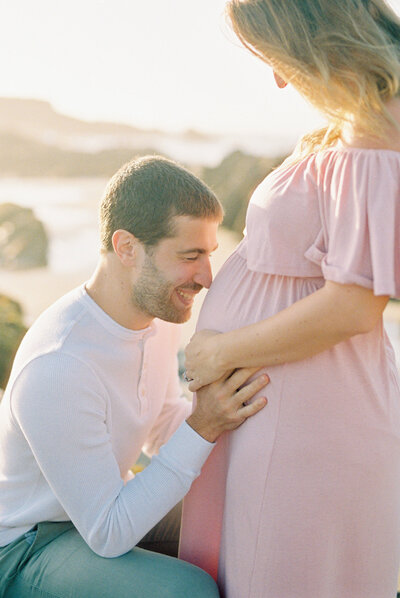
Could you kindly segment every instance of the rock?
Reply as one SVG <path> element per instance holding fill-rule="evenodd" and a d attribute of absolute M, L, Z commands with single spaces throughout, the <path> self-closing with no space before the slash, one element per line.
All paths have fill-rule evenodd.
<path fill-rule="evenodd" d="M 252 193 L 257 186 L 271 171 L 283 161 L 283 157 L 271 158 L 254 156 L 245 154 L 239 151 L 235 151 L 224 159 L 217 168 L 204 168 L 201 173 L 202 177 L 218 196 L 225 210 L 224 226 L 241 234 L 245 225 L 245 218 L 248 202 Z"/>
<path fill-rule="evenodd" d="M 0 204 L 0 267 L 11 269 L 28 269 L 47 265 L 48 241 L 48 237 L 45 229 L 43 225 L 35 216 L 31 209 L 10 203 Z"/>
<path fill-rule="evenodd" d="M 18 347 L 27 329 L 23 322 L 23 316 L 22 309 L 19 303 L 8 297 L 0 293 L 0 389 L 4 389 L 8 380 L 13 360 Z"/>

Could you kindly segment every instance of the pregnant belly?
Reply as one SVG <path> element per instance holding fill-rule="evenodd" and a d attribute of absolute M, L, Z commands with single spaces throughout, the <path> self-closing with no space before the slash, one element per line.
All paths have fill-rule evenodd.
<path fill-rule="evenodd" d="M 325 281 L 320 278 L 297 278 L 252 271 L 248 269 L 246 260 L 235 251 L 225 263 L 214 280 L 203 304 L 197 326 L 198 330 L 207 328 L 224 332 L 260 321 L 273 315 L 322 287 Z"/>
<path fill-rule="evenodd" d="M 270 383 L 262 393 L 268 396 L 268 405 L 261 413 L 247 421 L 233 436 L 238 438 L 251 432 L 251 436 L 265 448 L 273 437 L 279 423 L 279 429 L 284 431 L 285 438 L 292 438 L 294 456 L 299 445 L 311 452 L 315 449 L 313 440 L 317 429 L 323 431 L 326 438 L 345 447 L 354 442 L 354 436 L 368 434 L 378 427 L 384 435 L 399 437 L 400 423 L 400 403 L 399 390 L 387 359 L 386 341 L 380 326 L 370 333 L 356 336 L 310 358 L 297 362 L 263 368 L 270 376 Z M 219 272 L 207 295 L 199 318 L 198 329 L 212 329 L 222 332 L 229 331 L 270 317 L 320 288 L 324 283 L 323 279 L 286 277 L 248 270 L 246 260 L 235 252 Z M 247 439 L 242 448 L 244 454 L 253 453 Z"/>

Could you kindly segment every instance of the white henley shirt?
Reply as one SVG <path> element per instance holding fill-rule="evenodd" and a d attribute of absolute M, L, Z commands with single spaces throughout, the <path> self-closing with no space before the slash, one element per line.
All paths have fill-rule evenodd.
<path fill-rule="evenodd" d="M 157 320 L 144 330 L 134 331 L 120 326 L 95 303 L 82 286 L 67 294 L 43 313 L 28 331 L 17 353 L 8 385 L 0 405 L 0 546 L 6 545 L 42 521 L 71 521 L 93 551 L 104 557 L 116 557 L 128 551 L 186 494 L 214 446 L 199 435 L 184 421 L 191 411 L 191 404 L 181 395 L 177 373 L 178 326 Z M 154 457 L 147 469 L 132 478 L 130 470 L 142 450 Z"/>

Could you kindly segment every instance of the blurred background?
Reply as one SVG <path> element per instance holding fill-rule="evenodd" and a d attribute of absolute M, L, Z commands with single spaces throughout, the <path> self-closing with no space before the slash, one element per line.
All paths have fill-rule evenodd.
<path fill-rule="evenodd" d="M 323 119 L 291 89 L 277 90 L 269 69 L 240 47 L 224 20 L 224 0 L 145 0 L 71 0 L 61 3 L 50 0 L 0 0 L 0 54 L 2 58 L 0 84 L 0 388 L 4 388 L 15 349 L 27 328 L 41 311 L 61 295 L 88 279 L 98 256 L 97 207 L 108 178 L 126 161 L 138 155 L 158 153 L 179 161 L 205 180 L 214 189 L 223 203 L 227 214 L 219 237 L 220 247 L 214 257 L 214 273 L 241 239 L 247 202 L 255 186 L 292 150 L 300 135 L 323 124 Z M 385 324 L 400 359 L 400 303 L 392 301 L 385 312 Z M 182 346 L 192 333 L 203 295 L 199 296 L 191 322 L 182 326 Z M 400 0 L 390 2 L 400 14 Z"/>

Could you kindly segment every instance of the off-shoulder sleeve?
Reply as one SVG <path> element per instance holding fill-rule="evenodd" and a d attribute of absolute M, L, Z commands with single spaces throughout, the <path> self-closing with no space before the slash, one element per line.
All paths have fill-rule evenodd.
<path fill-rule="evenodd" d="M 321 187 L 326 245 L 326 254 L 322 257 L 321 266 L 325 279 L 346 284 L 356 284 L 372 289 L 376 295 L 388 295 L 400 298 L 400 153 L 386 150 L 350 150 L 339 153 L 332 154 L 322 173 Z"/>

